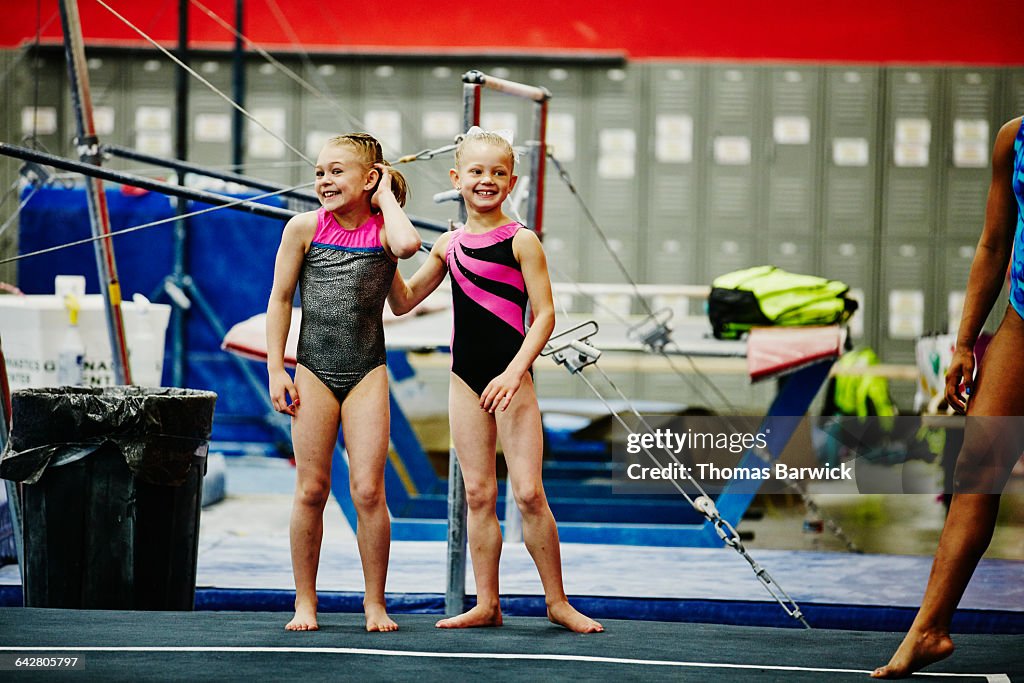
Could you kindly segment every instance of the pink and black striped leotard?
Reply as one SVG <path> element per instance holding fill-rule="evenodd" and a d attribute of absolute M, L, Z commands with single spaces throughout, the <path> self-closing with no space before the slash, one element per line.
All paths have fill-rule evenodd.
<path fill-rule="evenodd" d="M 512 244 L 515 233 L 523 227 L 518 223 L 509 223 L 482 234 L 468 233 L 462 227 L 452 233 L 447 247 L 446 262 L 451 278 L 453 298 L 452 372 L 462 379 L 478 395 L 482 394 L 488 383 L 504 371 L 520 349 L 525 335 L 525 312 L 528 298 L 520 265 L 514 256 Z"/>

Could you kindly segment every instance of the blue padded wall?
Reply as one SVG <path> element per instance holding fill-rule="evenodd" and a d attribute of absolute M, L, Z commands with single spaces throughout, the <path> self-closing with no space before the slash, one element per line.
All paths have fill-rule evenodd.
<path fill-rule="evenodd" d="M 224 328 L 266 310 L 273 274 L 274 259 L 284 222 L 229 209 L 189 218 L 186 270 Z M 220 350 L 221 337 L 194 305 L 187 317 L 185 387 L 218 392 L 214 438 L 225 440 L 274 440 L 273 433 L 261 424 L 266 409 L 227 354 Z M 91 237 L 85 190 L 46 188 L 39 191 L 24 208 L 20 217 L 19 254 Z M 123 296 L 128 300 L 136 291 L 150 297 L 173 270 L 173 222 L 114 238 L 114 250 Z M 86 244 L 31 258 L 20 263 L 18 285 L 26 294 L 50 294 L 57 274 L 84 274 L 89 294 L 100 292 L 92 244 Z M 115 189 L 106 190 L 112 232 L 172 216 L 174 211 L 171 199 L 157 193 L 127 194 Z M 171 344 L 166 346 L 163 384 L 169 383 Z M 264 368 L 252 364 L 261 381 L 266 377 Z M 207 207 L 203 204 L 189 203 L 189 212 Z M 281 207 L 282 201 L 272 198 L 263 203 Z M 156 301 L 167 302 L 166 296 L 156 296 Z"/>

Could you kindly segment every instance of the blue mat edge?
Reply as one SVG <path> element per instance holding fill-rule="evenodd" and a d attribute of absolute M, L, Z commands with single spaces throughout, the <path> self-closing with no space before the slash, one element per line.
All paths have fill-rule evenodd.
<path fill-rule="evenodd" d="M 803 628 L 777 605 L 769 602 L 642 598 L 617 598 L 571 595 L 570 600 L 578 609 L 598 619 L 623 619 L 785 628 Z M 850 605 L 825 605 L 805 603 L 801 605 L 804 617 L 815 628 L 846 630 L 902 632 L 909 628 L 917 608 Z M 195 607 L 196 611 L 259 611 L 288 612 L 293 608 L 294 592 L 288 590 L 201 588 L 196 591 Z M 955 633 L 996 634 L 1024 634 L 1024 613 L 1007 611 L 961 609 L 955 614 L 951 630 Z M 444 595 L 429 593 L 391 593 L 387 597 L 389 611 L 395 614 L 444 614 Z M 318 594 L 320 613 L 340 612 L 357 613 L 362 611 L 362 593 L 325 591 Z M 546 616 L 543 596 L 507 596 L 502 599 L 502 610 L 507 616 Z M 22 607 L 21 587 L 16 585 L 0 586 L 0 607 Z"/>

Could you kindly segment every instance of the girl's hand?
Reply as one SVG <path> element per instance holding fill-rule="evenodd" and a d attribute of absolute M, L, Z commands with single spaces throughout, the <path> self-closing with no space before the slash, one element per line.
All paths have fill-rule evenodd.
<path fill-rule="evenodd" d="M 946 398 L 949 405 L 957 414 L 965 414 L 967 398 L 972 393 L 974 384 L 975 356 L 972 349 L 962 347 L 958 344 L 954 351 L 950 366 L 946 375 Z M 961 392 L 961 387 L 965 389 L 965 393 Z"/>
<path fill-rule="evenodd" d="M 497 410 L 506 411 L 522 382 L 522 374 L 507 370 L 499 376 L 491 380 L 480 397 L 480 407 L 490 413 L 494 413 Z"/>
<path fill-rule="evenodd" d="M 300 403 L 299 395 L 289 374 L 284 369 L 269 374 L 269 388 L 271 401 L 274 409 L 279 412 L 293 416 Z"/>
<path fill-rule="evenodd" d="M 381 208 L 380 203 L 383 195 L 387 195 L 394 197 L 392 189 L 392 181 L 389 168 L 386 164 L 376 163 L 372 166 L 380 173 L 379 181 L 377 184 L 376 189 L 371 197 L 371 206 L 378 209 Z"/>

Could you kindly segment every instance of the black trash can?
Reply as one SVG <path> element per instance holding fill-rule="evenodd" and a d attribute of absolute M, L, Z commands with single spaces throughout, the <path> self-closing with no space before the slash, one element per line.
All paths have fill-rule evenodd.
<path fill-rule="evenodd" d="M 214 392 L 181 389 L 120 386 L 105 388 L 66 387 L 18 390 L 12 394 L 12 431 L 0 465 L 0 478 L 22 482 L 24 604 L 31 607 L 174 610 L 193 610 L 202 485 L 216 399 Z"/>

